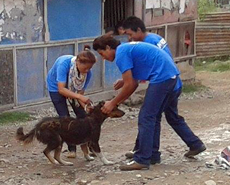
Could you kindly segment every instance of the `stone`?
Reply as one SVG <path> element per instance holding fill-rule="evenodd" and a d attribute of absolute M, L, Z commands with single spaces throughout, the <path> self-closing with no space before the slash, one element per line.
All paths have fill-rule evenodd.
<path fill-rule="evenodd" d="M 205 181 L 205 185 L 216 185 L 216 182 L 212 180 L 207 180 L 209 181 Z"/>

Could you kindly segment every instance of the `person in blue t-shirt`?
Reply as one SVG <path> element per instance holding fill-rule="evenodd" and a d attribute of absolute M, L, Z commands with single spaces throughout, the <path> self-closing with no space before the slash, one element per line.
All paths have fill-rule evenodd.
<path fill-rule="evenodd" d="M 154 33 L 150 33 L 146 31 L 146 28 L 144 22 L 139 18 L 135 16 L 130 16 L 123 22 L 123 26 L 127 35 L 129 36 L 129 40 L 137 41 L 141 41 L 152 44 L 163 50 L 173 59 L 173 57 L 167 42 L 159 35 Z M 156 153 L 158 153 L 159 157 L 156 159 L 151 161 L 151 165 L 152 164 L 160 163 L 160 151 L 159 153 L 160 143 L 160 138 L 154 138 L 155 140 L 153 148 Z M 182 89 L 182 82 L 180 78 L 180 76 L 178 76 L 177 82 L 174 91 L 177 91 L 178 95 L 178 98 L 181 93 Z M 168 110 L 165 111 L 166 120 L 168 116 L 168 114 L 176 114 L 173 112 L 178 112 L 178 110 L 176 109 L 172 109 L 172 107 L 168 107 Z M 132 158 L 134 153 L 137 148 L 138 150 L 137 145 L 135 145 L 134 149 L 126 154 L 127 159 L 128 158 Z M 160 116 L 157 120 L 156 129 L 157 132 L 160 132 L 160 126 L 161 118 Z M 117 81 L 117 83 L 115 83 L 115 86 L 119 86 L 120 81 Z M 176 117 L 176 119 L 180 119 L 180 117 Z M 138 137 L 136 141 L 137 143 L 138 141 Z M 181 119 L 183 119 L 182 116 Z"/>
<path fill-rule="evenodd" d="M 116 97 L 109 101 L 106 101 L 102 109 L 103 112 L 108 114 L 116 106 L 125 100 L 135 91 L 138 86 L 138 80 L 147 80 L 149 83 L 144 100 L 143 104 L 140 110 L 138 118 L 138 150 L 134 152 L 133 161 L 125 165 L 120 166 L 120 170 L 139 170 L 149 168 L 151 160 L 159 157 L 159 155 L 153 148 L 155 140 L 154 138 L 158 138 L 160 136 L 160 132 L 155 132 L 158 117 L 161 117 L 162 113 L 170 107 L 177 110 L 178 95 L 177 91 L 174 91 L 179 72 L 172 58 L 165 52 L 154 45 L 142 42 L 133 42 L 121 44 L 117 39 L 105 35 L 96 38 L 93 43 L 93 49 L 97 51 L 103 58 L 109 61 L 115 61 L 122 75 L 123 84 L 121 90 Z M 206 149 L 203 143 L 191 130 L 183 119 L 175 119 L 175 117 L 180 115 L 168 115 L 168 120 L 170 124 L 181 138 L 182 138 L 190 149 L 187 153 L 190 157 L 196 155 Z"/>
<path fill-rule="evenodd" d="M 80 52 L 77 56 L 69 55 L 64 55 L 59 57 L 55 62 L 51 69 L 49 70 L 47 78 L 47 85 L 50 96 L 53 104 L 57 112 L 60 117 L 70 116 L 68 109 L 67 103 L 67 99 L 72 107 L 74 112 L 78 118 L 82 118 L 87 115 L 82 107 L 83 107 L 91 102 L 89 98 L 84 96 L 85 89 L 86 89 L 92 75 L 91 69 L 96 62 L 96 58 L 94 54 L 89 50 L 90 46 L 86 45 L 84 51 Z M 68 157 L 75 158 L 76 156 L 76 146 L 68 146 L 69 151 Z"/>
<path fill-rule="evenodd" d="M 173 59 L 173 56 L 168 45 L 168 44 L 164 38 L 157 34 L 148 32 L 147 33 L 146 28 L 144 22 L 139 18 L 135 16 L 129 16 L 123 23 L 123 27 L 125 31 L 125 33 L 129 36 L 129 40 L 132 41 L 140 41 L 152 44 L 163 50 L 167 53 L 168 53 L 171 58 Z M 177 90 L 181 88 L 182 86 L 182 82 L 179 76 L 178 79 L 178 80 L 174 90 Z"/>

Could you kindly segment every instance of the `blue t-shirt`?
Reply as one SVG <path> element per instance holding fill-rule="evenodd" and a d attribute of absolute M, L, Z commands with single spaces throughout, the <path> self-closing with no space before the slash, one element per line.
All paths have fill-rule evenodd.
<path fill-rule="evenodd" d="M 152 83 L 159 83 L 179 75 L 179 72 L 174 62 L 170 56 L 166 52 L 151 44 L 142 42 L 132 42 L 119 45 L 116 50 L 115 60 L 118 67 L 122 74 L 128 70 L 131 70 L 134 79 L 139 80 L 146 80 Z"/>
<path fill-rule="evenodd" d="M 173 60 L 173 57 L 168 45 L 164 38 L 163 38 L 159 35 L 152 33 L 148 33 L 146 37 L 144 38 L 143 42 L 149 43 L 154 45 L 161 49 L 163 49 L 165 52 L 169 54 L 169 55 Z M 176 90 L 182 87 L 182 85 L 183 85 L 181 80 L 179 76 L 176 84 L 174 90 Z"/>
<path fill-rule="evenodd" d="M 47 77 L 47 81 L 48 91 L 51 92 L 58 92 L 58 82 L 66 83 L 66 85 L 68 81 L 69 71 L 71 67 L 71 59 L 75 56 L 71 55 L 63 55 L 57 59 L 52 67 L 49 71 Z M 92 75 L 91 69 L 87 74 L 87 78 L 84 86 L 83 89 L 84 90 L 86 89 Z"/>
<path fill-rule="evenodd" d="M 169 55 L 172 59 L 173 57 L 170 50 L 168 45 L 164 38 L 163 38 L 159 35 L 152 33 L 148 33 L 146 37 L 144 38 L 143 42 L 146 42 L 154 45 L 161 49 L 162 49 L 169 54 Z"/>

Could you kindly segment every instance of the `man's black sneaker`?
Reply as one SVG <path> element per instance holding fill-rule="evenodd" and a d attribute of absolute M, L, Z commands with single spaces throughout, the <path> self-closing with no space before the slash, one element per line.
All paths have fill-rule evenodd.
<path fill-rule="evenodd" d="M 160 164 L 161 163 L 161 159 L 155 160 L 157 159 L 151 159 L 150 163 L 151 165 Z"/>
<path fill-rule="evenodd" d="M 202 144 L 200 148 L 199 146 L 199 148 L 194 150 L 190 150 L 184 154 L 185 157 L 192 158 L 197 155 L 206 150 L 206 148 L 204 144 Z"/>

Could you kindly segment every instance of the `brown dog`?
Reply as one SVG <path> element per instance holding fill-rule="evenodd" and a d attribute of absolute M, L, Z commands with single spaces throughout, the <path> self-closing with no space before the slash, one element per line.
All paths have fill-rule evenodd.
<path fill-rule="evenodd" d="M 104 104 L 104 102 L 100 102 L 97 106 L 96 105 L 89 115 L 84 118 L 73 118 L 69 117 L 63 118 L 59 118 L 49 117 L 45 118 L 36 124 L 35 128 L 25 135 L 23 132 L 23 127 L 18 128 L 16 135 L 17 140 L 22 141 L 26 144 L 32 142 L 34 137 L 39 141 L 47 145 L 47 146 L 43 152 L 50 162 L 54 164 L 73 165 L 73 163 L 65 161 L 60 158 L 63 142 L 65 142 L 68 144 L 77 145 L 81 144 L 88 143 L 90 147 L 93 151 L 100 159 L 104 164 L 113 164 L 112 162 L 107 160 L 101 152 L 99 144 L 100 133 L 102 124 L 107 117 L 116 118 L 124 116 L 124 112 L 117 108 L 114 108 L 111 113 L 107 115 L 101 112 L 101 108 Z M 87 145 L 82 145 L 82 149 L 87 160 L 93 160 L 89 155 L 88 149 Z M 54 158 L 49 154 L 54 149 Z"/>

